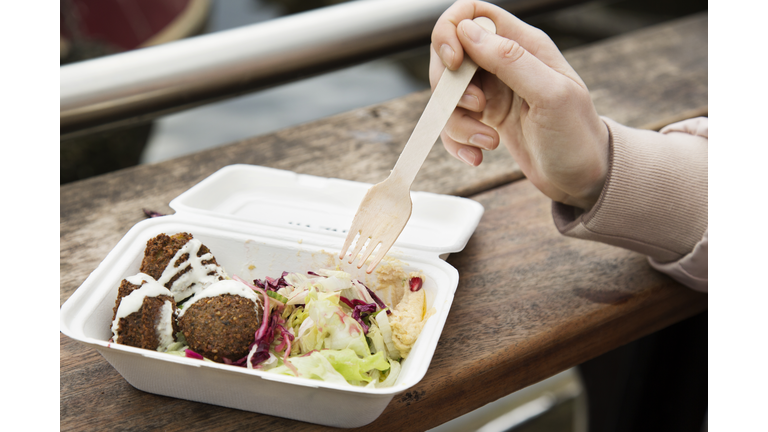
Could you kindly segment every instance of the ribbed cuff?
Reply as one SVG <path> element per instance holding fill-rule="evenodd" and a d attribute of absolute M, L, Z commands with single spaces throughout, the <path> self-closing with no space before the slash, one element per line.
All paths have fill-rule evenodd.
<path fill-rule="evenodd" d="M 679 260 L 666 263 L 659 263 L 651 258 L 648 259 L 651 265 L 656 269 L 670 276 L 676 280 L 693 289 L 702 292 L 708 292 L 708 232 L 705 232 L 703 238 L 694 248 L 692 252 L 686 255 Z"/>
<path fill-rule="evenodd" d="M 702 238 L 708 226 L 708 139 L 682 132 L 664 133 L 630 128 L 603 117 L 609 129 L 609 171 L 604 188 L 596 204 L 588 212 L 553 201 L 552 214 L 556 226 L 563 235 L 615 245 L 647 255 L 659 263 L 674 261 L 689 253 Z"/>

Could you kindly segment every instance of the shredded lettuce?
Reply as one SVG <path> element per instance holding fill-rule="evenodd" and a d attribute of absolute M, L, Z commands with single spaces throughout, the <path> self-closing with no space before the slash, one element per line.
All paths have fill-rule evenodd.
<path fill-rule="evenodd" d="M 397 361 L 390 358 L 389 360 L 390 368 L 388 374 L 385 379 L 375 386 L 378 387 L 390 387 L 394 385 L 396 380 L 399 376 L 401 369 L 401 364 Z"/>
<path fill-rule="evenodd" d="M 362 358 L 371 354 L 367 344 L 363 330 L 358 322 L 345 313 L 339 305 L 339 293 L 322 293 L 312 289 L 307 295 L 305 309 L 315 325 L 298 338 L 302 352 L 325 349 L 351 349 Z"/>
<path fill-rule="evenodd" d="M 395 360 L 399 360 L 401 356 L 394 343 L 392 331 L 387 314 L 378 313 L 375 318 L 379 328 L 389 356 Z"/>
<path fill-rule="evenodd" d="M 321 269 L 319 271 L 321 276 L 312 280 L 314 286 L 319 288 L 319 291 L 326 292 L 332 292 L 339 291 L 350 288 L 352 285 L 351 274 L 341 271 L 337 271 Z"/>
<path fill-rule="evenodd" d="M 371 290 L 360 281 L 352 279 L 349 273 L 338 270 L 321 269 L 306 275 L 285 272 L 277 279 L 268 277 L 251 283 L 233 275 L 234 280 L 239 280 L 258 292 L 264 307 L 263 319 L 246 356 L 241 359 L 225 359 L 226 364 L 257 369 L 272 373 L 375 388 L 393 386 L 400 374 L 402 353 L 396 346 L 395 324 L 403 320 L 398 316 L 387 317 L 393 311 Z M 203 357 L 190 351 L 183 334 L 178 333 L 175 342 L 164 351 L 170 354 L 196 358 Z M 406 279 L 404 288 L 409 285 Z"/>
<path fill-rule="evenodd" d="M 303 356 L 293 357 L 288 360 L 298 372 L 298 376 L 302 377 L 340 384 L 346 384 L 347 381 L 343 375 L 336 370 L 326 357 L 315 351 L 309 355 Z M 268 372 L 283 375 L 297 376 L 288 366 L 284 364 L 267 370 Z"/>
<path fill-rule="evenodd" d="M 332 382 L 347 382 L 354 385 L 367 384 L 373 380 L 372 371 L 387 371 L 392 367 L 390 362 L 380 353 L 361 359 L 352 349 L 343 349 L 341 350 L 328 350 L 314 351 L 305 356 L 293 357 L 288 360 L 298 372 L 300 377 L 315 379 Z M 268 370 L 267 372 L 296 376 L 285 364 Z"/>
<path fill-rule="evenodd" d="M 370 382 L 372 379 L 368 372 L 374 369 L 381 371 L 388 370 L 390 365 L 385 356 L 379 353 L 362 358 L 358 357 L 356 353 L 348 348 L 341 350 L 326 350 L 320 351 L 320 354 L 326 357 L 336 370 L 348 381 L 353 383 Z"/>
<path fill-rule="evenodd" d="M 372 353 L 376 353 L 383 352 L 386 356 L 388 352 L 382 335 L 380 330 L 375 320 L 372 320 L 371 326 L 367 335 L 371 342 L 369 345 Z"/>

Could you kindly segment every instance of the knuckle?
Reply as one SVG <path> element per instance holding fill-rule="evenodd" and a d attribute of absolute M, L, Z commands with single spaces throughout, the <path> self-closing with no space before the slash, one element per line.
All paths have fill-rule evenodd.
<path fill-rule="evenodd" d="M 467 113 L 456 110 L 447 123 L 444 129 L 448 137 L 455 141 L 466 143 L 468 135 L 468 127 L 470 123 L 471 117 L 467 115 Z"/>
<path fill-rule="evenodd" d="M 460 142 L 462 141 L 461 137 L 462 135 L 459 128 L 455 124 L 455 123 L 450 126 L 451 127 L 446 127 L 445 132 L 446 137 L 450 139 L 451 141 Z"/>
<path fill-rule="evenodd" d="M 499 57 L 503 59 L 507 63 L 513 63 L 517 61 L 522 58 L 526 51 L 519 43 L 513 40 L 508 39 L 504 39 L 499 45 Z"/>

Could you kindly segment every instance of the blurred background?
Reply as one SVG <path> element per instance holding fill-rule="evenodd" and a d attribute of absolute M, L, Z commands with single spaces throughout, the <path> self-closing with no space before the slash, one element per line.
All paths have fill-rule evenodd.
<path fill-rule="evenodd" d="M 364 56 L 330 66 L 326 64 L 254 89 L 242 89 L 164 113 L 133 117 L 131 121 L 71 127 L 65 123 L 63 95 L 60 152 L 60 184 L 65 184 L 141 164 L 155 163 L 267 133 L 428 89 L 429 38 L 427 34 L 421 39 L 375 56 Z M 338 0 L 61 0 L 60 25 L 60 66 L 64 67 L 187 39 L 265 23 L 280 18 L 347 3 Z M 533 432 L 550 431 L 585 431 L 586 389 L 607 389 L 629 383 L 629 365 L 648 351 L 648 346 L 680 345 L 680 341 L 706 347 L 706 340 L 695 344 L 685 339 L 687 325 L 706 326 L 706 316 L 674 325 L 655 336 L 642 339 L 562 373 L 436 428 L 433 432 L 447 432 L 468 430 Z M 518 17 L 548 33 L 562 51 L 706 10 L 708 0 L 510 0 L 508 4 L 525 6 Z M 670 377 L 670 370 L 651 370 L 646 375 L 633 377 L 635 381 L 653 376 L 662 382 Z M 611 400 L 601 404 L 612 413 L 620 413 Z M 645 409 L 636 401 L 631 401 L 633 414 Z M 617 429 L 590 424 L 592 432 Z M 605 417 L 602 423 L 621 424 L 620 419 Z M 692 355 L 707 356 L 683 345 Z M 597 405 L 593 397 L 590 416 Z M 683 409 L 675 406 L 678 418 Z M 681 367 L 702 363 L 691 361 Z"/>
<path fill-rule="evenodd" d="M 371 105 L 429 88 L 428 75 L 429 48 L 427 39 L 407 49 L 329 72 L 321 71 L 312 76 L 143 121 L 74 134 L 62 133 L 60 145 L 60 183 L 64 184 L 143 163 L 155 163 L 365 106 Z M 265 22 L 278 18 L 344 3 L 340 0 L 135 0 L 129 1 L 61 0 L 60 25 L 60 62 L 62 66 L 179 40 Z M 549 34 L 562 51 L 707 9 L 707 0 L 605 0 L 583 1 L 542 1 L 542 8 L 528 7 L 520 17 Z"/>

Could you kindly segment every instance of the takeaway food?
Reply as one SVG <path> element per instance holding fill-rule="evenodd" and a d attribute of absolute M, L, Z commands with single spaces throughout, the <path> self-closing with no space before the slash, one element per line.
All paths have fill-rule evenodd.
<path fill-rule="evenodd" d="M 262 305 L 260 299 L 251 289 L 236 281 L 225 280 L 214 283 L 191 298 L 176 314 L 179 328 L 191 350 L 214 361 L 237 360 L 247 355 L 261 320 Z"/>
<path fill-rule="evenodd" d="M 176 304 L 169 290 L 144 273 L 122 280 L 118 293 L 118 297 L 113 312 L 112 332 L 114 341 L 118 343 L 148 349 L 166 349 L 174 340 L 174 335 L 177 329 L 173 315 L 176 308 Z"/>
<path fill-rule="evenodd" d="M 146 246 L 139 274 L 124 279 L 121 283 L 113 312 L 112 334 L 114 342 L 146 349 L 167 349 L 174 341 L 174 336 L 179 329 L 175 318 L 177 303 L 186 299 L 214 282 L 225 279 L 226 275 L 206 246 L 186 232 L 171 236 L 161 234 L 149 240 Z"/>
<path fill-rule="evenodd" d="M 113 324 L 113 342 L 131 344 L 133 322 L 139 322 L 147 343 L 133 346 L 274 373 L 369 387 L 384 387 L 393 385 L 400 371 L 400 361 L 408 356 L 432 310 L 427 310 L 426 295 L 422 289 L 424 278 L 420 273 L 405 273 L 401 265 L 391 262 L 380 265 L 378 271 L 382 286 L 393 300 L 394 307 L 387 305 L 374 290 L 340 269 L 316 269 L 305 274 L 284 272 L 278 277 L 247 281 L 235 275 L 228 277 L 208 249 L 187 232 L 171 236 L 162 235 L 148 241 L 142 268 L 154 274 L 140 273 L 125 280 L 135 292 L 145 291 L 126 302 L 127 297 L 118 295 Z"/>
<path fill-rule="evenodd" d="M 140 269 L 141 273 L 148 275 L 170 290 L 175 300 L 179 302 L 199 292 L 207 286 L 217 281 L 225 279 L 227 276 L 223 269 L 219 266 L 210 250 L 198 240 L 188 233 L 179 233 L 172 236 L 161 234 L 148 241 Z"/>

